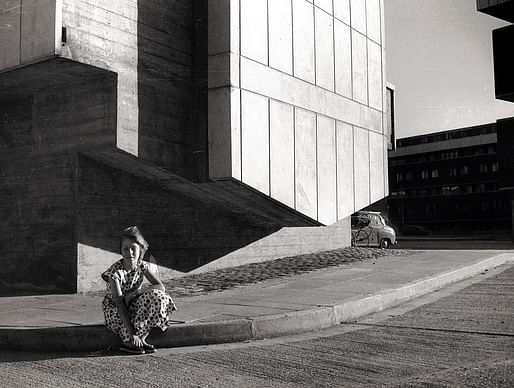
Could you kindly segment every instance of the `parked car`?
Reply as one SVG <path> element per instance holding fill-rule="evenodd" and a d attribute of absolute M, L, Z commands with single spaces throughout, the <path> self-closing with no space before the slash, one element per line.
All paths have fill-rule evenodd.
<path fill-rule="evenodd" d="M 352 246 L 364 246 L 368 247 L 375 246 L 386 249 L 393 245 L 397 244 L 396 233 L 392 227 L 386 224 L 386 222 L 380 212 L 362 211 L 354 213 L 351 217 Z"/>

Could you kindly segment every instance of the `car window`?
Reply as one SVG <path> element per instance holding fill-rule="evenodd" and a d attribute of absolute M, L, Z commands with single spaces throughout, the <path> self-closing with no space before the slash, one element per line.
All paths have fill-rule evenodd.
<path fill-rule="evenodd" d="M 362 217 L 356 216 L 354 217 L 352 217 L 352 229 L 359 229 L 367 227 L 370 223 L 370 219 L 366 217 Z"/>

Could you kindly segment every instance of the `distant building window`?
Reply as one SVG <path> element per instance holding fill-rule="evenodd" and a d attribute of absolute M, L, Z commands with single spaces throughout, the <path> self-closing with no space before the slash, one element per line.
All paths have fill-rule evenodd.
<path fill-rule="evenodd" d="M 499 166 L 498 162 L 496 162 L 492 164 L 491 167 L 491 171 L 494 172 L 498 172 L 499 170 Z"/>
<path fill-rule="evenodd" d="M 467 165 L 466 166 L 462 166 L 460 169 L 460 174 L 463 175 L 468 175 L 469 171 L 469 169 Z"/>
<path fill-rule="evenodd" d="M 424 179 L 428 179 L 429 177 L 429 171 L 425 170 L 422 170 L 421 173 L 421 178 Z"/>
<path fill-rule="evenodd" d="M 479 169 L 480 169 L 480 173 L 483 174 L 487 173 L 488 171 L 488 165 L 483 163 L 481 163 Z"/>
<path fill-rule="evenodd" d="M 457 176 L 457 168 L 453 167 L 451 168 L 450 169 L 450 175 L 451 177 L 456 176 Z"/>
<path fill-rule="evenodd" d="M 412 174 L 411 172 L 407 172 L 405 175 L 405 179 L 408 181 L 412 180 Z"/>
<path fill-rule="evenodd" d="M 396 173 L 396 181 L 398 182 L 402 182 L 403 180 L 403 174 L 401 173 Z"/>
<path fill-rule="evenodd" d="M 439 174 L 438 169 L 434 169 L 436 170 L 432 170 L 431 173 L 432 178 L 438 178 L 439 176 Z"/>
<path fill-rule="evenodd" d="M 471 185 L 466 185 L 466 192 L 468 193 L 472 193 L 473 191 L 473 186 Z"/>
<path fill-rule="evenodd" d="M 445 195 L 449 195 L 450 193 L 450 187 L 443 187 L 442 190 L 442 194 Z"/>

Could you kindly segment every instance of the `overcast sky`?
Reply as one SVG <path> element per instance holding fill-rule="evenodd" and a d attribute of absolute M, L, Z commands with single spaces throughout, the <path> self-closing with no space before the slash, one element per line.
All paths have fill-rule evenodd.
<path fill-rule="evenodd" d="M 387 81 L 396 86 L 396 137 L 399 138 L 493 122 L 498 118 L 514 116 L 514 104 L 494 99 L 494 88 L 491 30 L 506 25 L 503 21 L 478 12 L 476 8 L 476 0 L 385 0 L 385 15 L 386 33 L 385 40 Z"/>

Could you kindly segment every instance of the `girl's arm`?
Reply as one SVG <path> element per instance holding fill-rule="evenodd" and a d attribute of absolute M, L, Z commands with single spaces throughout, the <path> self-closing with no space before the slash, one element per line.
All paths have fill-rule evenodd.
<path fill-rule="evenodd" d="M 109 281 L 113 299 L 116 305 L 121 319 L 123 323 L 129 332 L 132 337 L 131 344 L 139 347 L 143 345 L 141 340 L 139 338 L 135 333 L 135 329 L 130 319 L 130 317 L 124 297 L 122 293 L 120 284 L 118 280 L 114 279 L 109 279 Z"/>
<path fill-rule="evenodd" d="M 152 270 L 152 266 L 149 267 L 144 274 L 146 278 L 151 284 L 151 285 L 144 288 L 139 289 L 125 296 L 125 301 L 127 305 L 133 300 L 140 295 L 149 290 L 153 289 L 157 289 L 165 292 L 165 287 L 162 282 L 159 278 L 157 274 Z"/>

